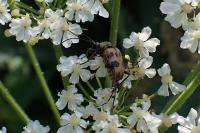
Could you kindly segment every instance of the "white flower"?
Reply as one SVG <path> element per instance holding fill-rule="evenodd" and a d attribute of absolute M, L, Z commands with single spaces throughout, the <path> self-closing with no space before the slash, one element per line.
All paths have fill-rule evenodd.
<path fill-rule="evenodd" d="M 153 38 L 149 39 L 150 36 L 152 31 L 150 27 L 147 27 L 143 28 L 141 33 L 138 33 L 132 32 L 129 38 L 125 38 L 123 42 L 123 46 L 126 48 L 130 48 L 134 46 L 135 49 L 139 51 L 139 54 L 141 58 L 146 57 L 148 57 L 150 52 L 151 53 L 152 53 L 156 51 L 156 47 L 161 44 L 160 43 L 160 42 L 157 38 Z"/>
<path fill-rule="evenodd" d="M 82 129 L 85 129 L 89 123 L 82 119 L 81 118 L 82 114 L 77 112 L 75 112 L 75 113 L 71 115 L 67 113 L 64 113 L 61 117 L 61 123 L 62 127 L 59 128 L 57 132 L 58 133 L 84 133 L 84 130 Z"/>
<path fill-rule="evenodd" d="M 34 34 L 34 32 L 31 26 L 32 21 L 31 20 L 29 16 L 30 15 L 25 15 L 27 16 L 24 16 L 20 18 L 13 19 L 11 20 L 10 27 L 11 27 L 9 31 L 11 34 L 16 36 L 16 40 L 18 41 L 22 41 L 27 42 L 29 39 L 30 41 L 31 36 L 32 38 Z"/>
<path fill-rule="evenodd" d="M 44 13 L 45 17 L 46 17 L 53 23 L 64 15 L 64 11 L 62 9 L 58 9 L 55 11 L 54 11 L 51 9 L 46 9 L 45 11 L 45 15 Z"/>
<path fill-rule="evenodd" d="M 145 121 L 146 121 L 147 125 L 148 128 L 150 133 L 159 133 L 158 130 L 158 129 L 162 122 L 160 118 L 159 120 L 159 118 L 155 116 L 150 114 L 151 113 L 146 113 L 144 117 Z"/>
<path fill-rule="evenodd" d="M 90 116 L 92 116 L 98 112 L 98 109 L 92 104 L 94 103 L 88 103 L 90 104 L 85 107 L 81 106 L 82 107 L 77 107 L 76 111 L 83 113 L 82 114 L 82 118 L 86 119 Z"/>
<path fill-rule="evenodd" d="M 57 19 L 51 26 L 52 31 L 53 29 L 51 38 L 52 39 L 54 44 L 57 45 L 61 44 L 66 48 L 72 47 L 71 46 L 71 44 L 74 43 L 78 43 L 79 41 L 78 35 L 82 34 L 82 30 L 80 26 L 81 25 L 68 23 L 66 19 L 64 18 L 61 18 Z"/>
<path fill-rule="evenodd" d="M 165 19 L 167 21 L 175 28 L 177 28 L 181 26 L 182 25 L 186 24 L 188 20 L 187 14 L 188 14 L 192 13 L 195 8 L 197 7 L 199 0 L 163 0 L 165 1 L 161 3 L 160 8 L 160 9 L 162 13 L 167 15 Z"/>
<path fill-rule="evenodd" d="M 106 68 L 104 63 L 102 57 L 96 56 L 94 60 L 90 60 L 90 69 L 93 70 L 98 70 L 96 72 L 96 76 L 101 77 L 105 77 L 108 73 L 107 72 L 107 68 Z"/>
<path fill-rule="evenodd" d="M 105 18 L 108 18 L 109 16 L 109 15 L 108 11 L 104 8 L 102 4 L 99 0 L 95 0 L 95 2 L 93 6 L 92 5 L 91 13 L 94 14 L 99 14 L 99 16 L 101 16 Z"/>
<path fill-rule="evenodd" d="M 199 44 L 200 40 L 200 26 L 199 28 L 200 24 L 200 13 L 199 13 L 194 20 L 194 24 L 188 28 L 184 34 L 183 38 L 182 36 L 181 39 L 181 43 L 180 47 L 184 49 L 188 49 L 193 53 L 197 51 L 198 51 L 199 55 L 200 53 L 200 42 Z"/>
<path fill-rule="evenodd" d="M 137 107 L 137 104 L 135 103 L 131 106 L 131 110 L 133 111 L 131 115 L 127 118 L 127 122 L 129 123 L 131 128 L 135 126 L 136 124 L 136 130 L 137 132 L 141 132 L 148 133 L 148 126 L 146 121 L 145 118 L 146 115 L 149 114 L 148 109 L 149 109 L 151 105 L 150 101 L 146 101 L 148 102 L 144 102 L 142 105 L 142 109 L 141 107 Z"/>
<path fill-rule="evenodd" d="M 192 108 L 191 109 L 187 117 L 188 118 L 185 118 L 181 117 L 181 121 L 180 119 L 178 123 L 180 124 L 178 127 L 179 133 L 200 133 L 200 119 L 199 117 L 197 121 L 197 115 L 198 115 L 196 110 Z"/>
<path fill-rule="evenodd" d="M 81 94 L 77 94 L 77 88 L 73 85 L 70 86 L 68 86 L 67 90 L 62 90 L 62 92 L 57 94 L 59 95 L 58 96 L 60 97 L 56 103 L 56 107 L 57 106 L 59 110 L 63 110 L 66 106 L 67 105 L 68 105 L 68 109 L 73 110 L 75 110 L 78 104 L 79 106 L 84 100 L 82 95 Z"/>
<path fill-rule="evenodd" d="M 42 38 L 47 39 L 49 39 L 51 35 L 50 24 L 51 26 L 51 21 L 48 19 L 44 19 L 40 21 L 38 19 L 38 26 L 37 26 L 33 28 L 34 32 L 34 34 L 39 35 L 43 36 L 42 37 Z"/>
<path fill-rule="evenodd" d="M 69 81 L 74 84 L 78 83 L 79 81 L 79 77 L 81 77 L 81 79 L 85 82 L 89 80 L 91 75 L 90 71 L 86 69 L 89 65 L 88 61 L 87 63 L 87 57 L 86 59 L 85 55 L 81 55 L 80 57 L 75 56 L 65 57 L 64 56 L 60 58 L 60 63 L 62 64 L 57 65 L 57 70 L 61 72 L 61 74 L 63 77 L 68 75 L 71 74 Z"/>
<path fill-rule="evenodd" d="M 45 127 L 41 125 L 39 121 L 38 120 L 34 121 L 30 120 L 27 126 L 23 128 L 25 130 L 21 133 L 34 133 L 32 132 L 37 133 L 48 133 L 50 129 L 48 126 Z"/>
<path fill-rule="evenodd" d="M 6 133 L 7 131 L 5 127 L 2 127 L 2 130 L 0 130 L 0 133 Z"/>
<path fill-rule="evenodd" d="M 100 106 L 104 105 L 103 106 L 103 108 L 108 111 L 112 108 L 112 106 L 117 105 L 118 103 L 118 94 L 117 92 L 116 92 L 113 93 L 113 90 L 111 89 L 116 89 L 118 88 L 114 88 L 110 89 L 112 88 L 103 88 L 105 89 L 100 88 L 94 92 L 94 96 L 98 99 L 96 99 L 96 103 Z M 113 104 L 113 100 L 115 100 L 114 103 L 114 105 Z M 114 94 L 115 93 L 117 93 L 117 94 L 114 95 Z M 114 90 L 116 91 L 118 90 Z M 114 97 L 112 96 L 116 96 Z"/>
<path fill-rule="evenodd" d="M 11 20 L 11 16 L 10 13 L 7 13 L 11 10 L 8 9 L 9 4 L 8 6 L 7 0 L 0 0 L 0 24 L 5 25 L 5 23 L 7 23 Z"/>
<path fill-rule="evenodd" d="M 139 64 L 139 67 L 136 73 L 137 73 L 137 74 L 136 78 L 137 76 L 140 77 L 144 77 L 145 74 L 148 78 L 153 78 L 156 74 L 156 70 L 152 68 L 148 68 L 152 65 L 153 61 L 153 57 L 151 56 L 149 56 L 140 60 L 139 61 L 138 66 Z"/>
<path fill-rule="evenodd" d="M 74 18 L 76 22 L 80 22 L 93 21 L 94 17 L 94 16 L 91 12 L 91 10 L 90 12 L 92 6 L 94 2 L 94 0 L 69 0 L 71 1 L 67 1 L 67 13 L 66 11 L 65 16 L 68 20 L 73 20 Z"/>
<path fill-rule="evenodd" d="M 164 96 L 169 96 L 169 91 L 168 89 L 169 87 L 173 95 L 175 95 L 185 90 L 185 86 L 177 83 L 173 81 L 173 78 L 171 74 L 171 70 L 168 64 L 165 63 L 159 70 L 158 68 L 158 73 L 161 77 L 162 86 L 159 88 L 158 93 L 159 95 Z"/>
<path fill-rule="evenodd" d="M 94 131 L 95 129 L 96 133 L 130 133 L 130 130 L 127 128 L 123 128 L 121 123 L 119 122 L 118 117 L 117 115 L 107 115 L 107 119 L 99 121 L 98 120 L 94 123 L 92 127 Z"/>
<path fill-rule="evenodd" d="M 178 121 L 180 121 L 180 117 L 176 112 L 168 116 L 166 114 L 160 113 L 162 114 L 158 115 L 155 116 L 162 120 L 162 124 L 166 127 L 168 128 L 172 126 L 173 124 L 177 124 Z"/>

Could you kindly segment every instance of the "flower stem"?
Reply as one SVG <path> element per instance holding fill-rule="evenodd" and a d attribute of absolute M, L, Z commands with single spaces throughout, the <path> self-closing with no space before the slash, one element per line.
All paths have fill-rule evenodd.
<path fill-rule="evenodd" d="M 61 47 L 59 46 L 61 45 L 53 45 L 54 51 L 57 61 L 58 64 L 59 62 L 60 57 L 64 55 Z M 62 78 L 62 80 L 64 88 L 67 88 L 69 85 L 69 81 L 68 77 L 65 77 L 61 76 Z"/>
<path fill-rule="evenodd" d="M 103 88 L 103 87 L 100 80 L 98 76 L 94 76 L 96 77 L 96 80 L 98 84 L 99 88 Z"/>
<path fill-rule="evenodd" d="M 113 47 L 116 47 L 117 42 L 117 38 L 119 23 L 120 8 L 121 6 L 121 0 L 113 0 L 112 3 L 112 8 L 111 21 L 110 36 L 110 42 L 111 42 Z M 109 77 L 108 75 L 106 78 L 105 85 L 106 87 L 110 87 L 112 86 L 112 82 L 110 78 Z"/>
<path fill-rule="evenodd" d="M 168 115 L 169 115 L 177 111 L 185 102 L 193 93 L 197 88 L 200 84 L 200 71 L 191 81 L 186 88 L 186 90 L 178 96 L 175 100 L 164 113 Z"/>
<path fill-rule="evenodd" d="M 32 7 L 22 2 L 16 2 L 16 5 L 20 8 L 26 9 L 25 10 L 35 14 L 35 15 L 39 15 L 38 11 L 37 11 Z"/>
<path fill-rule="evenodd" d="M 78 85 L 80 89 L 86 97 L 88 100 L 93 101 L 93 100 L 90 95 L 85 89 L 81 83 L 79 81 Z"/>
<path fill-rule="evenodd" d="M 92 92 L 96 91 L 95 90 L 94 88 L 88 80 L 86 83 L 88 87 L 89 87 Z"/>
<path fill-rule="evenodd" d="M 3 84 L 0 80 L 0 92 L 5 99 L 10 105 L 18 115 L 25 124 L 27 124 L 29 121 L 29 117 L 27 115 L 24 111 L 15 100 L 11 95 L 8 90 Z"/>
<path fill-rule="evenodd" d="M 40 82 L 45 95 L 47 99 L 51 109 L 53 113 L 57 123 L 59 124 L 60 122 L 60 115 L 57 109 L 52 95 L 46 81 L 42 71 L 40 67 L 39 63 L 33 50 L 31 45 L 27 44 L 25 44 L 26 49 L 29 55 L 30 59 L 35 71 Z"/>
<path fill-rule="evenodd" d="M 116 47 L 117 41 L 118 30 L 119 24 L 120 9 L 121 5 L 121 0 L 113 0 L 112 3 L 113 1 L 112 5 L 112 9 L 111 22 L 110 37 L 110 42 L 111 42 L 113 47 Z"/>

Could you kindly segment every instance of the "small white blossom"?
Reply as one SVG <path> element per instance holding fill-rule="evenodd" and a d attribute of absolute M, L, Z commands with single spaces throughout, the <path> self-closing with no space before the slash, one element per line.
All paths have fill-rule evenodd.
<path fill-rule="evenodd" d="M 29 16 L 30 15 L 25 15 L 27 16 L 24 16 L 20 18 L 12 19 L 10 24 L 10 28 L 11 27 L 9 31 L 11 34 L 16 36 L 16 40 L 18 41 L 22 41 L 27 42 L 29 39 L 30 41 L 30 38 L 34 36 L 34 32 L 32 27 L 31 26 L 32 21 L 31 20 Z"/>
<path fill-rule="evenodd" d="M 71 46 L 71 44 L 76 43 L 80 42 L 79 41 L 78 35 L 82 34 L 82 30 L 80 26 L 81 25 L 76 24 L 68 23 L 66 19 L 64 18 L 61 18 L 57 19 L 51 26 L 52 31 L 53 29 L 51 38 L 52 39 L 54 44 L 56 45 L 60 45 L 61 44 L 66 48 L 72 47 Z"/>
<path fill-rule="evenodd" d="M 25 130 L 21 133 L 34 133 L 32 132 L 37 133 L 47 133 L 51 130 L 50 129 L 47 125 L 46 127 L 42 126 L 38 120 L 34 121 L 30 120 L 28 124 L 28 125 L 23 128 Z"/>
<path fill-rule="evenodd" d="M 112 94 L 112 90 L 113 91 L 111 88 L 103 88 L 105 89 L 100 88 L 94 92 L 94 96 L 98 99 L 96 99 L 96 103 L 100 106 L 102 106 L 103 104 L 103 108 L 108 111 L 109 110 L 112 108 L 113 104 L 113 100 L 115 100 L 114 103 L 114 105 L 117 105 L 118 103 L 118 93 L 114 95 L 114 94 L 115 92 Z M 115 89 L 117 88 L 112 88 Z M 116 96 L 114 97 L 113 96 Z"/>
<path fill-rule="evenodd" d="M 153 78 L 156 74 L 156 70 L 152 68 L 148 68 L 152 65 L 153 61 L 153 57 L 151 56 L 149 56 L 140 60 L 139 61 L 138 66 L 139 64 L 139 67 L 137 71 L 138 77 L 144 77 L 145 74 L 148 78 Z"/>
<path fill-rule="evenodd" d="M 9 12 L 10 10 L 8 8 L 9 4 L 8 6 L 7 0 L 0 0 L 0 24 L 5 25 L 5 23 L 7 23 L 11 20 L 11 16 Z"/>
<path fill-rule="evenodd" d="M 141 132 L 148 133 L 148 126 L 146 121 L 145 118 L 146 115 L 149 114 L 148 109 L 149 109 L 151 105 L 150 101 L 146 101 L 148 102 L 144 102 L 142 105 L 142 109 L 141 107 L 137 107 L 137 104 L 135 103 L 131 106 L 131 110 L 133 111 L 131 115 L 127 118 L 127 122 L 129 123 L 131 128 L 135 126 L 136 124 L 136 130 L 137 132 Z"/>
<path fill-rule="evenodd" d="M 67 90 L 62 90 L 62 92 L 57 94 L 59 95 L 58 96 L 60 97 L 56 103 L 57 106 L 59 110 L 63 110 L 66 106 L 67 105 L 68 105 L 68 109 L 72 110 L 76 110 L 74 109 L 78 106 L 76 105 L 80 105 L 84 100 L 82 95 L 81 94 L 77 94 L 77 88 L 73 85 L 69 86 L 68 86 Z"/>
<path fill-rule="evenodd" d="M 94 60 L 90 60 L 90 69 L 93 70 L 98 70 L 96 72 L 96 76 L 101 77 L 105 77 L 108 73 L 107 72 L 107 68 L 106 68 L 104 63 L 102 57 L 98 56 L 96 56 Z"/>
<path fill-rule="evenodd" d="M 144 117 L 145 120 L 147 124 L 148 130 L 149 128 L 149 133 L 159 133 L 158 130 L 158 129 L 162 122 L 162 120 L 155 116 L 150 114 L 151 113 L 146 113 Z"/>
<path fill-rule="evenodd" d="M 146 27 L 142 29 L 141 33 L 138 33 L 132 32 L 129 38 L 125 38 L 123 42 L 123 46 L 128 49 L 129 48 L 133 47 L 133 45 L 135 49 L 139 51 L 139 54 L 141 58 L 146 57 L 148 57 L 150 52 L 151 53 L 152 53 L 156 51 L 156 48 L 159 44 L 160 46 L 160 40 L 156 39 L 158 38 L 153 38 L 149 39 L 150 36 L 152 31 L 150 27 Z"/>
<path fill-rule="evenodd" d="M 56 9 L 58 10 L 54 11 L 51 9 L 46 9 L 45 11 L 45 15 L 44 13 L 45 17 L 46 17 L 53 23 L 60 18 L 63 17 L 64 13 L 65 12 L 61 9 Z"/>
<path fill-rule="evenodd" d="M 75 112 L 75 113 L 71 115 L 67 113 L 64 113 L 61 117 L 61 123 L 62 127 L 59 128 L 57 132 L 58 133 L 84 133 L 84 130 L 82 129 L 85 129 L 89 123 L 82 119 L 81 118 L 82 114 L 77 112 Z"/>
<path fill-rule="evenodd" d="M 109 16 L 109 14 L 107 10 L 105 9 L 100 1 L 101 0 L 95 0 L 93 7 L 92 5 L 91 13 L 94 14 L 99 14 L 99 16 L 101 16 L 105 18 L 108 18 Z"/>
<path fill-rule="evenodd" d="M 158 68 L 158 73 L 161 77 L 161 80 L 162 84 L 158 91 L 158 94 L 162 96 L 169 96 L 169 91 L 168 89 L 169 87 L 173 95 L 175 95 L 185 90 L 185 86 L 177 83 L 173 81 L 173 78 L 171 74 L 171 70 L 169 65 L 165 63 L 159 70 Z"/>
<path fill-rule="evenodd" d="M 98 121 L 95 122 L 92 127 L 94 131 L 95 129 L 96 133 L 130 133 L 130 130 L 127 128 L 123 128 L 121 123 L 120 123 L 117 115 L 107 115 L 107 119 Z"/>
<path fill-rule="evenodd" d="M 90 71 L 86 69 L 89 65 L 88 61 L 87 63 L 87 57 L 86 59 L 85 55 L 81 55 L 80 57 L 75 56 L 65 57 L 64 56 L 60 58 L 60 63 L 62 64 L 57 65 L 57 70 L 62 73 L 61 74 L 63 77 L 68 75 L 71 74 L 69 81 L 74 84 L 78 83 L 79 81 L 79 77 L 81 77 L 81 79 L 85 82 L 89 80 L 91 76 L 91 75 Z"/>
<path fill-rule="evenodd" d="M 67 1 L 67 13 L 66 11 L 65 16 L 68 20 L 73 20 L 74 18 L 76 22 L 80 22 L 93 21 L 94 17 L 94 16 L 91 12 L 91 10 L 90 12 L 92 6 L 94 2 L 94 0 L 69 0 L 71 1 Z"/>
<path fill-rule="evenodd" d="M 0 133 L 7 133 L 7 131 L 5 127 L 2 127 L 2 130 L 0 130 Z"/>
<path fill-rule="evenodd" d="M 92 116 L 98 112 L 98 109 L 92 104 L 94 103 L 88 103 L 90 104 L 85 107 L 81 106 L 82 107 L 77 107 L 76 111 L 83 113 L 82 114 L 82 118 L 86 119 L 90 116 Z"/>
<path fill-rule="evenodd" d="M 197 119 L 197 115 L 198 115 L 196 110 L 192 108 L 191 109 L 187 117 L 188 118 L 180 117 L 180 119 L 178 123 L 180 124 L 178 127 L 179 133 L 200 133 L 200 118 Z"/>
<path fill-rule="evenodd" d="M 34 32 L 36 35 L 40 35 L 41 33 L 42 38 L 47 39 L 49 39 L 51 35 L 50 24 L 51 26 L 51 21 L 48 19 L 44 19 L 40 21 L 38 21 L 38 26 L 37 26 L 33 28 Z"/>
<path fill-rule="evenodd" d="M 187 23 L 188 19 L 187 14 L 188 14 L 192 13 L 195 8 L 197 7 L 199 0 L 163 0 L 165 1 L 161 3 L 160 8 L 160 9 L 162 13 L 167 15 L 165 19 L 167 21 L 175 28 L 177 28 L 181 26 L 181 25 L 185 25 Z"/>
<path fill-rule="evenodd" d="M 199 29 L 200 23 L 200 13 L 199 13 L 194 20 L 193 25 L 186 29 L 186 30 L 183 37 L 181 37 L 181 43 L 180 47 L 184 49 L 188 49 L 193 53 L 197 51 L 198 51 L 199 55 L 200 53 L 200 28 Z"/>
<path fill-rule="evenodd" d="M 168 128 L 172 126 L 173 124 L 177 124 L 178 121 L 180 121 L 180 117 L 176 112 L 168 116 L 166 114 L 160 113 L 162 114 L 158 115 L 155 116 L 162 120 L 162 124 L 166 127 Z"/>

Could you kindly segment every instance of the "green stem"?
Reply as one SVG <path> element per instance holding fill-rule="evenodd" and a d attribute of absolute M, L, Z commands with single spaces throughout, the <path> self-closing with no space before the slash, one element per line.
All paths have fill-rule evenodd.
<path fill-rule="evenodd" d="M 15 100 L 11 95 L 8 90 L 3 84 L 0 80 L 0 92 L 5 99 L 10 105 L 18 115 L 25 124 L 27 124 L 29 121 L 29 117 L 27 115 Z"/>
<path fill-rule="evenodd" d="M 188 85 L 185 91 L 178 96 L 175 100 L 164 113 L 168 115 L 169 115 L 177 111 L 185 102 L 193 93 L 197 88 L 200 84 L 200 72 L 195 76 L 197 77 L 194 77 Z"/>
<path fill-rule="evenodd" d="M 37 11 L 32 7 L 31 7 L 28 5 L 22 2 L 16 2 L 16 5 L 20 8 L 22 8 L 26 10 L 27 11 L 34 13 L 35 15 L 39 15 L 38 11 Z"/>
<path fill-rule="evenodd" d="M 94 88 L 88 80 L 86 83 L 88 87 L 89 87 L 92 92 L 96 91 L 95 90 Z"/>
<path fill-rule="evenodd" d="M 186 78 L 183 84 L 186 86 L 191 82 L 200 71 L 200 60 L 195 67 L 191 72 Z M 166 111 L 172 104 L 180 95 L 181 94 L 174 96 L 173 96 L 163 109 L 162 112 L 166 112 Z"/>
<path fill-rule="evenodd" d="M 57 63 L 61 62 L 59 61 L 61 56 L 63 56 L 64 55 L 62 49 L 60 45 L 53 45 L 54 51 L 57 61 Z M 65 77 L 61 76 L 62 78 L 62 80 L 64 88 L 67 88 L 69 85 L 70 84 L 69 81 L 68 77 Z"/>
<path fill-rule="evenodd" d="M 113 0 L 112 3 L 113 1 L 112 5 L 112 9 L 111 22 L 110 37 L 110 42 L 112 43 L 113 47 L 116 47 L 117 41 L 117 37 L 119 25 L 120 8 L 121 4 L 121 0 Z"/>
<path fill-rule="evenodd" d="M 59 124 L 60 122 L 60 115 L 55 104 L 53 97 L 48 86 L 42 71 L 40 67 L 39 63 L 33 50 L 31 45 L 27 44 L 25 44 L 26 49 L 28 53 L 32 64 L 39 80 L 41 84 L 43 90 L 48 102 L 53 113 L 57 123 Z"/>
<path fill-rule="evenodd" d="M 90 95 L 85 89 L 81 83 L 79 81 L 78 85 L 81 90 L 88 100 L 93 101 L 93 100 Z"/>
<path fill-rule="evenodd" d="M 96 77 L 96 80 L 98 84 L 99 88 L 103 88 L 103 87 L 100 80 L 98 76 L 94 76 Z"/>

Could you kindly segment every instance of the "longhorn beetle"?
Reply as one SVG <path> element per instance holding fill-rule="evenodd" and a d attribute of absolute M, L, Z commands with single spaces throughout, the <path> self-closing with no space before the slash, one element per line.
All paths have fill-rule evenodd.
<path fill-rule="evenodd" d="M 86 55 L 88 58 L 89 60 L 97 55 L 100 55 L 103 59 L 104 64 L 105 62 L 105 66 L 107 69 L 113 85 L 112 84 L 113 89 L 110 97 L 107 102 L 103 104 L 103 105 L 108 103 L 112 97 L 114 97 L 113 104 L 114 104 L 116 92 L 118 91 L 118 89 L 125 80 L 129 77 L 129 73 L 125 71 L 125 65 L 124 67 L 123 57 L 119 49 L 118 48 L 114 48 L 111 43 L 106 41 L 102 42 L 96 42 L 86 35 L 82 34 L 82 36 L 84 36 L 89 40 L 78 38 L 81 40 L 83 40 L 89 42 L 93 44 L 92 47 L 87 50 Z M 123 78 L 124 74 L 128 74 L 128 75 L 124 80 Z M 77 38 L 71 38 L 74 39 L 79 39 Z M 122 80 L 120 83 L 118 82 L 121 80 Z"/>

